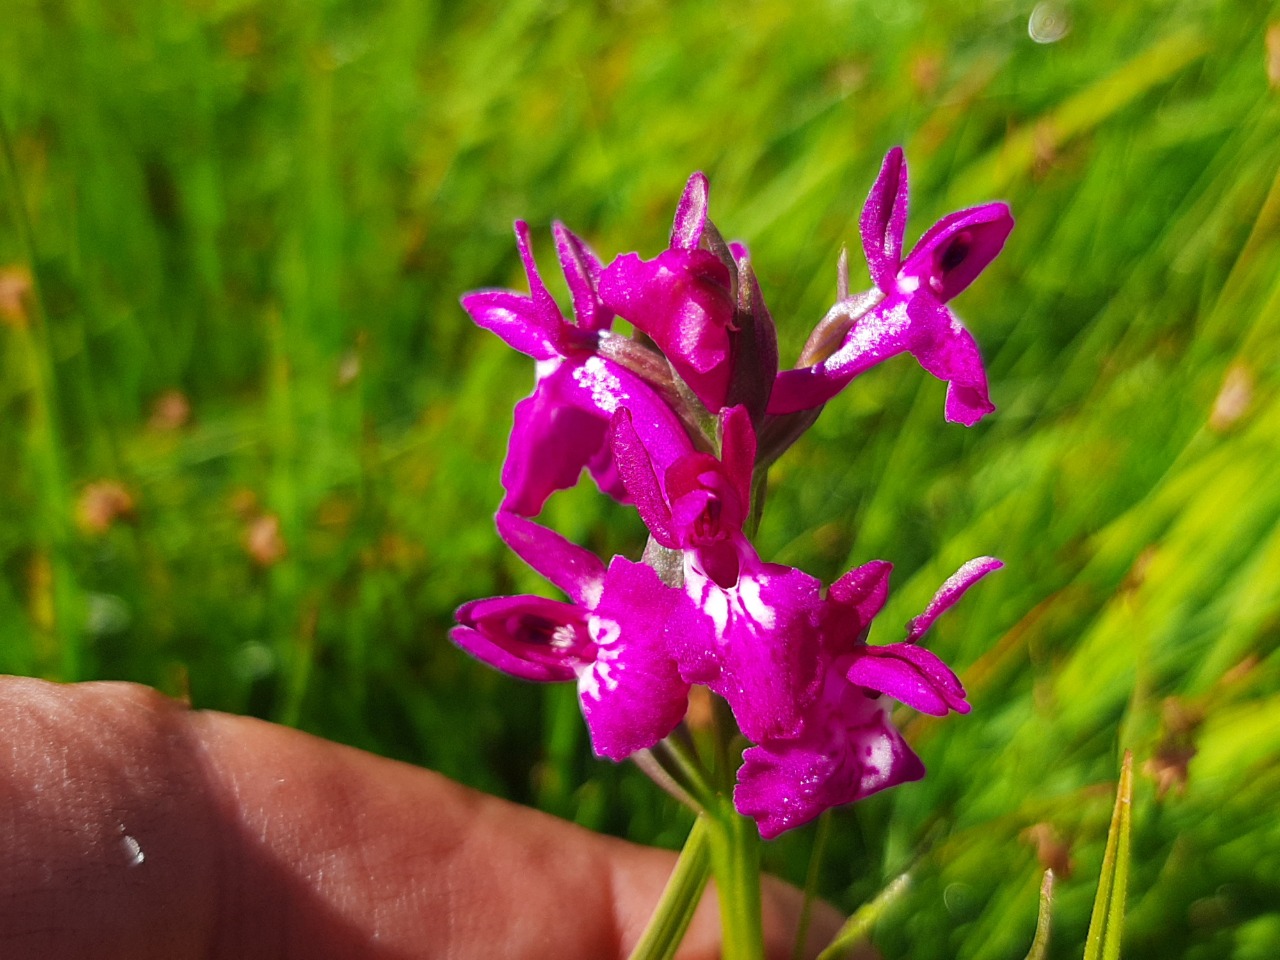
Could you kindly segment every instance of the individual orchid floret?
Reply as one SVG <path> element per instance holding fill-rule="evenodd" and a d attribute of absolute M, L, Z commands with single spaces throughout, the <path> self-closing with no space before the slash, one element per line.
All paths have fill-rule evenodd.
<path fill-rule="evenodd" d="M 793 734 L 818 678 L 822 615 L 819 581 L 800 570 L 762 562 L 741 530 L 750 510 L 750 485 L 756 449 L 754 433 L 747 410 L 739 405 L 720 414 L 720 458 L 693 449 L 672 463 L 659 481 L 627 409 L 620 410 L 610 427 L 615 455 L 624 482 L 655 541 L 668 549 L 681 551 L 684 593 L 693 601 L 669 623 L 670 647 L 686 680 L 704 684 L 728 701 L 744 734 L 753 739 Z"/>
<path fill-rule="evenodd" d="M 667 623 L 687 601 L 681 592 L 664 584 L 650 567 L 615 556 L 607 569 L 595 555 L 543 527 L 514 514 L 498 514 L 499 533 L 513 550 L 574 600 L 570 603 L 525 595 L 476 600 L 460 607 L 450 639 L 483 662 L 514 676 L 535 681 L 576 681 L 584 717 L 595 753 L 618 762 L 668 736 L 685 714 L 689 688 L 662 642 Z"/>
<path fill-rule="evenodd" d="M 994 409 L 988 395 L 986 376 L 974 339 L 945 304 L 967 287 L 998 254 L 1014 224 L 1007 204 L 991 203 L 950 214 L 928 229 L 904 261 L 902 254 L 908 202 L 907 168 L 901 147 L 890 150 L 862 211 L 860 229 L 871 276 L 882 299 L 872 304 L 864 296 L 842 300 L 823 323 L 844 324 L 844 338 L 829 356 L 809 359 L 810 365 L 778 374 L 770 400 L 769 413 L 781 415 L 810 409 L 826 402 L 860 373 L 898 353 L 911 352 L 928 372 L 949 383 L 945 411 L 948 420 L 971 425 Z"/>
<path fill-rule="evenodd" d="M 728 266 L 715 254 L 699 247 L 707 222 L 708 181 L 702 173 L 692 174 L 679 203 L 668 249 L 652 260 L 642 260 L 635 252 L 619 256 L 603 270 L 601 296 L 611 309 L 652 338 L 691 390 L 712 413 L 719 410 L 727 395 L 731 369 L 731 327 L 734 321 L 733 277 Z"/>
<path fill-rule="evenodd" d="M 886 601 L 891 564 L 877 560 L 844 574 L 828 591 L 822 691 L 808 705 L 798 737 L 765 739 L 745 752 L 734 800 L 740 812 L 757 820 L 762 836 L 769 838 L 804 823 L 828 808 L 848 803 L 893 785 L 922 777 L 925 769 L 890 722 L 888 697 L 932 715 L 970 711 L 961 682 L 941 660 L 915 643 L 937 616 L 954 604 L 972 584 L 1001 566 L 1000 561 L 985 556 L 969 562 L 945 582 L 921 616 L 910 622 L 907 641 L 878 647 L 865 644 L 869 626 Z"/>
<path fill-rule="evenodd" d="M 462 305 L 478 325 L 490 330 L 514 348 L 538 360 L 536 385 L 533 394 L 515 406 L 513 427 L 501 478 L 506 494 L 501 509 L 525 516 L 536 516 L 552 492 L 575 485 L 585 466 L 605 494 L 623 500 L 626 493 L 615 471 L 606 437 L 608 420 L 619 404 L 625 402 L 640 417 L 665 424 L 668 432 L 679 429 L 678 420 L 652 383 L 610 356 L 613 343 L 622 339 L 608 332 L 613 316 L 597 294 L 602 266 L 590 249 L 563 225 L 554 225 L 557 254 L 571 293 L 575 323 L 567 322 L 541 279 L 532 254 L 527 224 L 518 221 L 514 230 L 531 291 L 528 295 L 506 290 L 482 290 L 463 296 Z"/>
<path fill-rule="evenodd" d="M 828 651 L 850 682 L 880 694 L 885 694 L 924 713 L 941 716 L 951 710 L 966 714 L 970 710 L 961 681 L 936 655 L 916 644 L 936 618 L 952 606 L 973 584 L 1003 565 L 996 558 L 980 557 L 966 563 L 942 585 L 923 613 L 909 623 L 905 642 L 873 646 L 865 643 L 869 623 L 884 605 L 892 565 L 878 560 L 851 571 L 831 586 L 827 599 L 832 618 L 828 633 Z"/>

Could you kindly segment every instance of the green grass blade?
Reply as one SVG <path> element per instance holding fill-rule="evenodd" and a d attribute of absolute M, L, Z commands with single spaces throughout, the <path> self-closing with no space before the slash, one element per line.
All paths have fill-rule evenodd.
<path fill-rule="evenodd" d="M 1048 955 L 1051 933 L 1054 874 L 1051 869 L 1045 872 L 1040 890 L 1039 905 L 1035 935 L 1025 960 L 1044 960 Z"/>
<path fill-rule="evenodd" d="M 1039 121 L 1007 137 L 1001 147 L 952 184 L 954 195 L 963 196 L 1005 191 L 1017 179 L 1033 169 L 1038 151 L 1043 151 L 1048 143 L 1057 148 L 1073 138 L 1102 124 L 1145 93 L 1169 80 L 1208 51 L 1209 45 L 1195 28 L 1186 28 L 1159 40 L 1113 73 L 1100 78 L 1092 85 L 1059 105 Z"/>
<path fill-rule="evenodd" d="M 818 960 L 838 960 L 867 938 L 871 930 L 880 918 L 910 887 L 910 874 L 902 874 L 889 883 L 876 897 L 858 909 L 846 922 L 834 939 L 818 956 Z"/>
<path fill-rule="evenodd" d="M 1124 924 L 1124 917 L 1130 853 L 1132 786 L 1132 752 L 1126 751 L 1124 758 L 1099 884 L 1086 941 L 1084 960 L 1115 960 L 1119 957 Z"/>

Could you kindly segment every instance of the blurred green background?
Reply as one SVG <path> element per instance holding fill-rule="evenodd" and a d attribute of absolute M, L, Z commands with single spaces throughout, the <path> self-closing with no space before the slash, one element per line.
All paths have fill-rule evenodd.
<path fill-rule="evenodd" d="M 591 759 L 572 690 L 521 685 L 473 663 L 446 642 L 453 607 L 479 595 L 547 588 L 505 553 L 491 527 L 511 405 L 531 387 L 532 364 L 469 323 L 456 298 L 479 285 L 524 286 L 509 226 L 527 218 L 550 265 L 549 221 L 562 218 L 602 253 L 661 250 L 679 189 L 694 168 L 711 176 L 713 217 L 726 235 L 748 241 L 789 362 L 834 296 L 835 261 L 886 148 L 904 143 L 914 179 L 910 239 L 948 210 L 1002 197 L 1019 220 L 1006 252 L 956 304 L 985 351 L 998 413 L 971 431 L 942 421 L 943 386 L 903 357 L 859 379 L 775 470 L 760 552 L 827 578 L 877 556 L 896 563 L 896 592 L 872 639 L 889 642 L 962 559 L 993 552 L 1008 564 L 935 627 L 930 645 L 963 673 L 975 712 L 940 723 L 902 718 L 931 775 L 837 814 L 820 890 L 848 910 L 914 863 L 917 882 L 875 935 L 887 957 L 1021 958 L 1031 938 L 1041 868 L 1060 869 L 1053 957 L 1079 957 L 1122 749 L 1134 749 L 1139 770 L 1126 956 L 1265 959 L 1280 955 L 1280 114 L 1280 11 L 1259 2 L 781 2 L 535 2 L 6 0 L 0 64 L 4 149 L 0 220 L 0 670 L 65 679 L 125 678 L 188 694 L 197 706 L 258 714 L 399 758 L 636 840 L 678 846 L 689 821 L 636 771 Z M 552 500 L 549 522 L 603 553 L 636 552 L 641 524 L 585 487 Z M 802 882 L 814 836 L 807 828 L 767 847 L 769 868 Z"/>

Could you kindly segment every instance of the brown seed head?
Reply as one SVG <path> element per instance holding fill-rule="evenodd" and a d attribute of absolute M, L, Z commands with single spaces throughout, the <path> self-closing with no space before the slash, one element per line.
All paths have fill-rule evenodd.
<path fill-rule="evenodd" d="M 255 563 L 264 568 L 273 566 L 287 555 L 287 546 L 282 535 L 280 518 L 274 514 L 261 514 L 251 521 L 246 530 L 244 539 L 245 549 Z"/>
<path fill-rule="evenodd" d="M 163 432 L 170 432 L 180 429 L 189 422 L 191 414 L 191 404 L 186 395 L 180 390 L 172 389 L 164 392 L 158 396 L 153 404 L 148 424 L 151 429 Z"/>
<path fill-rule="evenodd" d="M 0 322 L 17 329 L 23 329 L 28 325 L 29 319 L 27 301 L 32 289 L 32 276 L 28 268 L 21 264 L 12 264 L 0 268 Z"/>
<path fill-rule="evenodd" d="M 133 519 L 136 502 L 129 490 L 116 480 L 103 480 L 86 485 L 75 505 L 75 521 L 80 530 L 88 535 L 101 535 L 110 529 L 117 521 Z"/>

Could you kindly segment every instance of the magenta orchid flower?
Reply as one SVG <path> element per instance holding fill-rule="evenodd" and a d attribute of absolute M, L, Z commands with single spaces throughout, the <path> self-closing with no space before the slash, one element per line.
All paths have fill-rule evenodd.
<path fill-rule="evenodd" d="M 889 152 L 860 216 L 860 229 L 874 289 L 849 297 L 847 263 L 842 255 L 838 303 L 811 335 L 796 369 L 778 374 L 777 334 L 744 245 L 726 243 L 708 217 L 708 180 L 696 172 L 681 195 L 667 249 L 651 260 L 624 253 L 606 266 L 565 226 L 553 226 L 558 259 L 572 297 L 572 318 L 566 319 L 540 277 L 524 222 L 514 228 L 530 291 L 484 290 L 461 301 L 473 320 L 537 362 L 534 393 L 519 403 L 502 473 L 505 497 L 496 521 L 500 536 L 517 555 L 567 595 L 567 601 L 528 594 L 477 599 L 458 608 L 451 639 L 491 667 L 527 680 L 575 682 L 594 752 L 616 761 L 652 748 L 678 730 L 694 683 L 722 697 L 748 740 L 732 800 L 769 839 L 825 811 L 924 775 L 924 766 L 891 721 L 895 702 L 934 716 L 970 711 L 963 683 L 942 660 L 919 643 L 936 619 L 1001 562 L 986 556 L 971 561 L 946 580 L 900 642 L 869 645 L 870 627 L 887 602 L 891 564 L 878 560 L 850 570 L 824 591 L 821 581 L 799 569 L 762 560 L 748 537 L 762 502 L 756 484 L 776 458 L 812 424 L 823 404 L 869 367 L 905 351 L 947 384 L 946 418 L 971 425 L 993 409 L 975 342 L 947 307 L 1000 251 L 1014 223 L 1006 206 L 996 202 L 945 216 L 903 257 L 908 198 L 907 171 L 901 148 Z M 585 468 L 608 496 L 634 504 L 650 535 L 641 564 L 617 555 L 608 562 L 532 520 L 554 492 L 576 484 Z M 680 734 L 640 760 L 659 783 L 709 817 L 726 814 L 691 740 Z M 611 332 L 615 315 L 635 326 L 634 338 Z M 718 758 L 729 748 L 731 734 L 717 724 Z"/>
<path fill-rule="evenodd" d="M 883 300 L 867 309 L 863 298 L 852 298 L 832 309 L 836 320 L 843 309 L 851 316 L 843 341 L 830 355 L 809 366 L 779 373 L 767 408 L 771 414 L 787 414 L 816 407 L 830 399 L 863 371 L 899 353 L 910 352 L 930 374 L 948 382 L 945 418 L 970 426 L 995 409 L 988 396 L 986 376 L 975 341 L 945 304 L 967 287 L 999 253 L 1014 224 L 1005 203 L 992 203 L 949 214 L 926 231 L 905 261 L 902 256 L 908 201 L 907 167 L 901 148 L 890 150 L 862 211 L 859 228 L 871 276 Z"/>
<path fill-rule="evenodd" d="M 653 387 L 636 373 L 604 354 L 610 338 L 619 339 L 608 331 L 614 317 L 598 296 L 601 263 L 583 242 L 560 223 L 553 227 L 559 259 L 571 293 L 575 323 L 567 322 L 541 279 L 532 254 L 527 224 L 518 221 L 514 227 L 530 290 L 528 295 L 506 290 L 482 290 L 464 296 L 461 304 L 479 326 L 489 329 L 515 349 L 538 360 L 536 385 L 533 394 L 515 406 L 513 427 L 501 477 L 506 494 L 501 509 L 524 516 L 537 516 L 551 493 L 575 485 L 586 467 L 604 493 L 622 501 L 627 496 L 614 468 L 606 434 L 609 417 L 624 402 L 639 418 L 664 426 L 654 435 L 665 436 L 679 429 L 677 417 Z"/>
<path fill-rule="evenodd" d="M 999 560 L 983 556 L 967 563 L 943 584 L 924 612 L 909 624 L 907 641 L 874 647 L 865 643 L 870 624 L 886 602 L 891 564 L 877 560 L 848 572 L 831 586 L 826 599 L 828 618 L 825 625 L 824 675 L 821 692 L 808 704 L 798 736 L 764 739 L 745 752 L 734 797 L 738 811 L 757 820 L 761 835 L 768 839 L 811 820 L 825 810 L 857 800 L 894 785 L 923 777 L 925 768 L 890 722 L 888 697 L 931 715 L 970 711 L 961 682 L 937 656 L 915 644 L 937 617 L 956 602 L 978 580 L 1002 566 Z"/>
<path fill-rule="evenodd" d="M 476 600 L 461 606 L 450 637 L 457 645 L 485 663 L 514 676 L 535 681 L 576 681 L 593 748 L 598 755 L 617 761 L 654 745 L 673 730 L 685 714 L 689 689 L 663 642 L 665 628 L 686 600 L 681 592 L 665 585 L 651 567 L 615 556 L 607 569 L 595 555 L 539 525 L 514 514 L 498 514 L 499 534 L 518 555 L 572 597 L 572 604 L 528 595 Z"/>
<path fill-rule="evenodd" d="M 726 403 L 733 371 L 733 342 L 736 331 L 733 280 L 729 267 L 715 254 L 699 247 L 707 223 L 708 183 L 703 173 L 692 174 L 678 205 L 668 249 L 651 260 L 642 260 L 635 252 L 618 257 L 604 269 L 600 285 L 601 296 L 608 307 L 653 339 L 683 380 L 710 412 L 718 412 Z"/>

